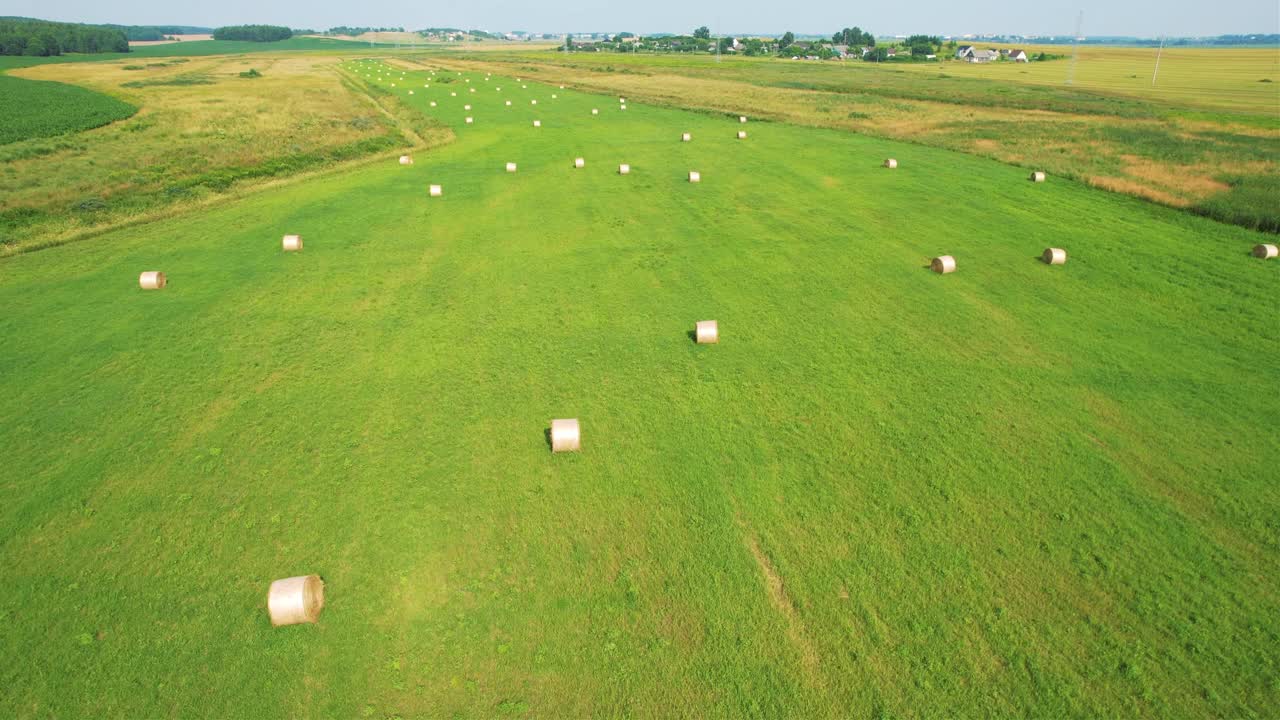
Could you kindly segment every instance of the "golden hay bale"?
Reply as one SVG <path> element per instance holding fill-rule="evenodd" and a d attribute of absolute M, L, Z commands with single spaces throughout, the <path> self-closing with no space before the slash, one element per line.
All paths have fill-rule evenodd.
<path fill-rule="evenodd" d="M 531 100 L 531 105 L 537 105 L 537 101 L 538 100 L 535 99 Z"/>
<path fill-rule="evenodd" d="M 690 183 L 700 183 L 700 173 L 696 171 L 690 171 L 688 175 L 688 179 Z"/>
<path fill-rule="evenodd" d="M 324 583 L 318 575 L 307 575 L 278 580 L 271 583 L 268 599 L 268 608 L 272 625 L 277 627 L 295 624 L 316 623 L 324 605 Z"/>
<path fill-rule="evenodd" d="M 474 93 L 476 92 L 476 90 L 475 88 L 471 88 L 470 87 L 469 92 Z"/>
<path fill-rule="evenodd" d="M 431 101 L 430 103 L 430 107 L 437 107 L 437 102 L 435 101 Z"/>
<path fill-rule="evenodd" d="M 620 104 L 624 104 L 627 102 L 626 101 L 625 97 L 619 97 L 619 100 Z"/>
<path fill-rule="evenodd" d="M 553 93 L 551 96 L 552 99 L 558 99 L 558 95 Z"/>
<path fill-rule="evenodd" d="M 566 86 L 565 85 L 561 85 L 560 84 L 559 89 L 565 89 Z"/>
<path fill-rule="evenodd" d="M 580 169 L 585 167 L 585 159 L 580 157 L 575 159 L 574 166 Z"/>
<path fill-rule="evenodd" d="M 696 322 L 695 331 L 695 335 L 697 344 L 718 344 L 718 322 L 713 320 Z"/>
<path fill-rule="evenodd" d="M 441 197 L 443 194 L 442 186 L 434 184 L 429 186 L 429 193 L 430 197 Z"/>
<path fill-rule="evenodd" d="M 1046 264 L 1053 265 L 1064 265 L 1067 259 L 1067 255 L 1065 250 L 1058 248 L 1054 248 L 1050 247 L 1045 249 L 1042 255 L 1042 259 Z"/>
<path fill-rule="evenodd" d="M 452 92 L 450 93 L 451 97 L 456 97 L 457 95 L 457 93 L 456 92 Z"/>
<path fill-rule="evenodd" d="M 620 108 L 620 110 L 625 111 L 627 108 L 627 106 L 625 105 L 621 105 Z"/>
<path fill-rule="evenodd" d="M 410 155 L 402 155 L 399 159 L 399 165 L 413 165 L 413 160 Z"/>
<path fill-rule="evenodd" d="M 1036 183 L 1041 183 L 1045 182 L 1046 178 L 1046 173 L 1039 171 L 1030 173 L 1029 180 Z"/>
<path fill-rule="evenodd" d="M 594 108 L 593 108 L 591 112 L 592 115 L 598 115 L 599 113 L 598 109 Z"/>
<path fill-rule="evenodd" d="M 746 139 L 748 134 L 744 131 L 738 131 L 737 134 L 737 139 Z"/>
<path fill-rule="evenodd" d="M 139 279 L 139 284 L 142 289 L 155 290 L 164 288 L 167 281 L 164 273 L 157 271 L 142 272 Z"/>
<path fill-rule="evenodd" d="M 508 100 L 506 102 L 505 100 L 505 105 L 509 107 L 510 106 L 512 105 L 512 101 Z"/>
<path fill-rule="evenodd" d="M 739 118 L 739 122 L 742 123 L 746 123 L 747 121 L 747 117 L 745 116 L 740 116 Z"/>
<path fill-rule="evenodd" d="M 884 161 L 884 167 L 890 169 L 896 169 L 898 166 L 898 160 L 891 158 Z"/>
<path fill-rule="evenodd" d="M 1252 253 L 1254 257 L 1261 259 L 1273 259 L 1280 256 L 1280 247 L 1272 244 L 1260 244 L 1255 246 Z"/>
<path fill-rule="evenodd" d="M 284 251 L 289 252 L 300 251 L 303 247 L 303 240 L 301 236 L 297 235 L 284 235 L 282 241 L 282 247 Z"/>
<path fill-rule="evenodd" d="M 513 173 L 517 171 L 517 164 L 509 161 L 506 165 L 506 172 Z"/>
<path fill-rule="evenodd" d="M 580 450 L 580 427 L 577 419 L 552 419 L 550 433 L 553 453 L 566 452 L 575 452 Z"/>
<path fill-rule="evenodd" d="M 416 93 L 412 90 L 411 90 L 407 93 L 410 95 L 414 95 Z"/>
<path fill-rule="evenodd" d="M 472 107 L 470 104 L 465 104 L 464 106 L 464 110 L 469 111 L 473 108 Z"/>
<path fill-rule="evenodd" d="M 954 256 L 945 255 L 934 258 L 931 262 L 930 269 L 936 273 L 945 274 L 955 272 L 957 266 Z"/>
<path fill-rule="evenodd" d="M 683 142 L 690 142 L 692 138 L 691 134 L 686 132 L 682 134 L 682 138 L 681 138 Z"/>
<path fill-rule="evenodd" d="M 473 124 L 473 117 L 469 116 L 465 118 L 465 124 Z"/>
<path fill-rule="evenodd" d="M 620 175 L 625 175 L 630 173 L 630 168 L 629 164 L 620 164 L 618 171 Z"/>
<path fill-rule="evenodd" d="M 533 122 L 533 126 L 536 127 L 541 127 L 541 123 L 540 120 L 534 120 Z"/>

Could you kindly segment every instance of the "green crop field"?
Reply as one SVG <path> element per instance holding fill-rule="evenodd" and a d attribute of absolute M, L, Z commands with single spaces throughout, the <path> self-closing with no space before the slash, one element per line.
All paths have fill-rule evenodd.
<path fill-rule="evenodd" d="M 36 81 L 0 75 L 0 145 L 32 138 L 47 137 L 98 127 L 133 115 L 138 109 L 121 100 L 72 85 Z"/>
<path fill-rule="evenodd" d="M 1280 263 L 1248 256 L 1270 236 L 1060 178 L 1030 184 L 1026 169 L 946 149 L 829 129 L 667 107 L 504 76 L 391 71 L 379 62 L 347 60 L 341 72 L 451 128 L 456 138 L 401 167 L 393 156 L 83 241 L 0 258 L 0 657 L 0 715 L 16 717 L 1272 717 L 1280 703 L 1280 323 Z M 313 572 L 325 578 L 326 606 L 316 625 L 271 628 L 264 603 L 271 580 Z M 553 417 L 581 420 L 582 452 L 551 454 L 545 434 Z M 694 344 L 695 321 L 718 320 L 720 344 Z M 139 290 L 140 271 L 165 271 L 165 290 Z M 956 274 L 930 273 L 931 257 L 954 255 Z M 1048 245 L 1068 251 L 1063 267 L 1037 260 Z M 283 234 L 302 234 L 303 252 L 281 252 Z"/>

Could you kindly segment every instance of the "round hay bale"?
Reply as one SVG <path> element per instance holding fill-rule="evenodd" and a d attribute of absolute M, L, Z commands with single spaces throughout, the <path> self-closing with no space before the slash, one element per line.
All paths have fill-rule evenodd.
<path fill-rule="evenodd" d="M 741 123 L 745 123 L 748 121 L 746 116 L 740 116 L 739 118 L 739 122 Z"/>
<path fill-rule="evenodd" d="M 620 110 L 625 111 L 627 108 L 627 106 L 625 105 L 621 105 L 620 108 Z"/>
<path fill-rule="evenodd" d="M 746 139 L 747 135 L 746 131 L 738 131 L 737 134 L 737 139 Z"/>
<path fill-rule="evenodd" d="M 541 127 L 541 123 L 540 120 L 534 120 L 533 123 L 533 127 Z"/>
<path fill-rule="evenodd" d="M 895 169 L 898 167 L 898 163 L 896 159 L 891 158 L 884 161 L 884 167 L 890 169 Z"/>
<path fill-rule="evenodd" d="M 399 159 L 399 164 L 403 166 L 413 164 L 413 158 L 409 155 L 402 155 Z"/>
<path fill-rule="evenodd" d="M 695 335 L 697 344 L 718 344 L 718 322 L 713 320 L 707 321 L 697 321 L 695 328 Z"/>
<path fill-rule="evenodd" d="M 509 161 L 506 165 L 506 172 L 513 173 L 517 172 L 517 164 Z"/>
<path fill-rule="evenodd" d="M 599 113 L 598 109 L 594 108 L 593 108 L 591 112 L 592 115 L 598 115 Z"/>
<path fill-rule="evenodd" d="M 1039 171 L 1035 171 L 1037 172 L 1032 172 L 1029 178 L 1030 181 L 1036 183 L 1041 183 L 1045 182 L 1046 178 L 1046 173 Z"/>
<path fill-rule="evenodd" d="M 1254 257 L 1261 259 L 1273 259 L 1280 256 L 1280 247 L 1273 244 L 1257 244 L 1254 248 L 1252 253 Z"/>
<path fill-rule="evenodd" d="M 163 289 L 167 281 L 164 273 L 157 271 L 148 271 L 140 274 L 139 280 L 139 284 L 142 289 L 153 290 Z"/>
<path fill-rule="evenodd" d="M 467 116 L 469 117 L 465 117 L 465 124 L 473 124 L 473 117 Z"/>
<path fill-rule="evenodd" d="M 271 583 L 268 599 L 268 608 L 272 625 L 277 627 L 296 624 L 317 622 L 324 605 L 324 583 L 318 575 L 307 575 L 278 580 Z"/>
<path fill-rule="evenodd" d="M 537 101 L 538 100 L 535 99 L 531 100 L 531 105 L 537 105 Z"/>
<path fill-rule="evenodd" d="M 464 106 L 464 110 L 469 111 L 473 108 L 472 107 L 470 104 L 465 104 Z"/>
<path fill-rule="evenodd" d="M 408 94 L 410 95 L 414 95 L 415 93 L 415 91 L 413 90 L 409 90 Z"/>
<path fill-rule="evenodd" d="M 565 89 L 566 86 L 564 85 L 559 85 L 559 89 Z"/>
<path fill-rule="evenodd" d="M 932 259 L 930 267 L 933 272 L 940 274 L 946 274 L 955 272 L 957 266 L 954 256 L 944 255 Z"/>
<path fill-rule="evenodd" d="M 620 164 L 618 171 L 620 175 L 626 175 L 630 173 L 630 168 L 629 164 Z"/>
<path fill-rule="evenodd" d="M 625 97 L 619 97 L 619 100 L 620 104 L 624 104 L 627 102 L 626 101 Z"/>
<path fill-rule="evenodd" d="M 507 106 L 511 106 L 512 105 L 512 101 L 509 100 L 505 102 L 506 107 Z"/>
<path fill-rule="evenodd" d="M 681 138 L 683 142 L 690 142 L 692 138 L 691 134 L 687 132 L 683 133 Z"/>
<path fill-rule="evenodd" d="M 450 95 L 452 97 L 456 97 L 457 95 L 457 93 L 455 92 L 451 92 Z"/>
<path fill-rule="evenodd" d="M 580 169 L 585 167 L 585 159 L 580 157 L 575 159 L 574 163 L 574 167 Z"/>
<path fill-rule="evenodd" d="M 293 252 L 302 250 L 303 246 L 303 240 L 301 236 L 297 235 L 284 235 L 282 241 L 282 247 L 285 252 Z"/>
<path fill-rule="evenodd" d="M 527 85 L 521 85 L 522 89 L 527 89 Z"/>
<path fill-rule="evenodd" d="M 1053 265 L 1064 265 L 1067 259 L 1066 251 L 1062 249 L 1050 247 L 1045 249 L 1042 255 L 1042 259 L 1046 264 Z"/>
<path fill-rule="evenodd" d="M 476 92 L 476 90 L 475 88 L 471 88 L 470 87 L 469 92 L 474 93 Z"/>
<path fill-rule="evenodd" d="M 558 95 L 553 93 L 551 96 L 552 99 L 558 99 Z"/>
<path fill-rule="evenodd" d="M 552 419 L 550 433 L 553 453 L 566 452 L 575 452 L 580 450 L 580 427 L 577 419 Z"/>
<path fill-rule="evenodd" d="M 690 183 L 700 183 L 700 173 L 696 171 L 690 171 L 688 175 L 688 179 Z"/>
<path fill-rule="evenodd" d="M 429 186 L 429 193 L 430 197 L 442 197 L 443 193 L 442 186 L 434 184 Z"/>

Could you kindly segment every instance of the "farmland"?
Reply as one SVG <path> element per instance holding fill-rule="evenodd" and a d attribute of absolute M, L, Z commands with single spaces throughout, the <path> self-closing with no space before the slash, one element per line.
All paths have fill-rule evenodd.
<path fill-rule="evenodd" d="M 1280 230 L 1280 189 L 1273 180 L 1280 172 L 1280 92 L 1275 84 L 1260 81 L 1278 76 L 1276 53 L 1262 50 L 1172 50 L 1166 55 L 1161 88 L 1149 88 L 1152 57 L 1127 49 L 1093 48 L 1082 51 L 1074 87 L 1061 85 L 1069 66 L 1066 61 L 1021 65 L 819 63 L 680 55 L 559 54 L 542 58 L 530 53 L 476 53 L 455 67 L 520 72 L 554 83 L 566 82 L 608 93 L 623 93 L 652 102 L 725 113 L 746 106 L 761 116 L 792 123 L 848 130 L 971 153 L 1030 168 L 1041 168 L 1103 188 L 1207 215 L 1255 229 Z M 1128 73 L 1148 78 L 1121 88 L 1115 76 Z"/>
<path fill-rule="evenodd" d="M 130 116 L 137 110 L 133 106 L 112 97 L 71 85 L 32 81 L 0 75 L 0 146 L 25 139 L 53 136 L 98 127 Z"/>
<path fill-rule="evenodd" d="M 115 63 L 43 66 L 22 76 L 69 80 L 137 99 L 137 117 L 52 144 L 65 172 L 31 158 L 5 160 L 9 179 L 47 169 L 68 183 L 118 151 L 177 156 L 152 182 L 199 176 L 251 143 L 241 168 L 291 155 L 293 144 L 343 146 L 397 133 L 377 158 L 248 192 L 174 204 L 171 213 L 0 261 L 0 646 L 0 707 L 5 716 L 399 717 L 798 716 L 1267 717 L 1280 703 L 1279 553 L 1277 264 L 1248 257 L 1251 246 L 1274 237 L 1059 177 L 1028 184 L 1025 169 L 975 154 L 823 126 L 812 104 L 789 116 L 773 86 L 579 69 L 566 89 L 530 78 L 571 73 L 565 65 L 450 55 L 214 57 L 132 72 Z M 318 572 L 329 600 L 318 625 L 271 629 L 263 605 L 271 579 Z M 582 452 L 551 455 L 544 432 L 560 416 L 582 420 Z M 720 345 L 693 344 L 694 321 L 719 320 Z M 122 88 L 124 82 L 207 76 L 213 83 Z M 166 290 L 138 290 L 142 270 L 167 272 Z M 957 274 L 929 273 L 931 256 L 958 257 Z M 588 81 L 634 87 L 625 99 L 584 88 Z M 1048 244 L 1068 249 L 1062 268 L 1036 260 Z M 304 236 L 303 252 L 281 253 L 282 234 Z M 684 109 L 677 107 L 696 88 L 721 91 Z M 37 207 L 58 183 L 22 197 Z M 398 166 L 394 156 L 413 145 L 414 165 Z M 387 122 L 359 130 L 352 114 Z M 153 184 L 118 193 L 122 204 Z"/>

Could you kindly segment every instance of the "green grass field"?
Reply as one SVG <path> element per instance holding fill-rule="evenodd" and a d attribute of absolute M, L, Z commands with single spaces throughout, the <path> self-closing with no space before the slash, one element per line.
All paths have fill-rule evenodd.
<path fill-rule="evenodd" d="M 132 116 L 138 109 L 121 100 L 72 85 L 36 81 L 0 75 L 0 145 L 33 138 L 54 136 L 97 127 Z"/>
<path fill-rule="evenodd" d="M 1267 236 L 1060 179 L 1032 185 L 1022 169 L 965 154 L 844 132 L 658 107 L 477 73 L 443 82 L 419 72 L 372 82 L 455 131 L 457 140 L 399 167 L 394 158 L 88 241 L 0 259 L 0 656 L 0 713 L 7 716 L 424 717 L 1259 717 L 1280 708 L 1280 436 L 1278 265 L 1247 256 Z M 328 603 L 318 625 L 271 629 L 264 601 L 271 580 L 311 572 L 326 578 Z M 544 432 L 560 416 L 582 420 L 583 452 L 551 455 Z M 720 345 L 695 346 L 688 334 L 700 319 L 720 321 Z M 138 290 L 142 270 L 167 272 L 165 291 Z M 930 257 L 955 255 L 957 274 L 929 273 Z M 1036 260 L 1050 244 L 1071 254 L 1062 268 Z M 281 253 L 285 233 L 304 235 L 303 253 Z"/>

